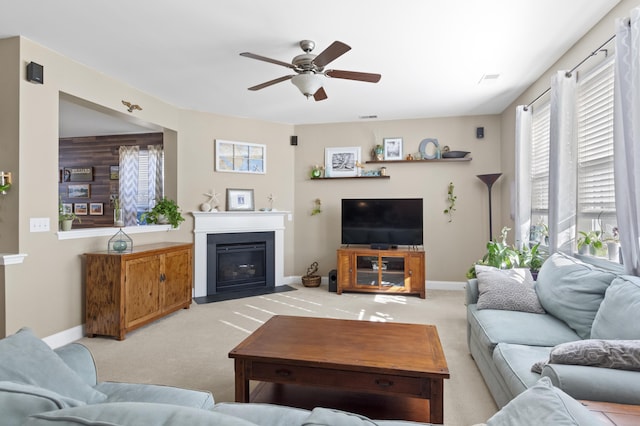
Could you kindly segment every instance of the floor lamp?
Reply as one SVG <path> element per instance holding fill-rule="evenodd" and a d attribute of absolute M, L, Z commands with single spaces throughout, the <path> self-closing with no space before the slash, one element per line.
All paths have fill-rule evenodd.
<path fill-rule="evenodd" d="M 491 190 L 494 183 L 503 173 L 495 173 L 493 174 L 488 174 L 478 175 L 476 176 L 486 184 L 488 189 L 489 205 L 489 230 L 490 236 L 489 241 L 492 241 L 493 232 L 492 231 L 492 203 Z"/>

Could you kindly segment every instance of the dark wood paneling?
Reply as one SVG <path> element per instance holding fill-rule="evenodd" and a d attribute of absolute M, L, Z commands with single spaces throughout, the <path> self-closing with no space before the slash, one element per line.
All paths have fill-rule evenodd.
<path fill-rule="evenodd" d="M 93 182 L 82 182 L 90 184 L 90 198 L 68 198 L 68 185 L 80 183 L 80 182 L 59 182 L 59 192 L 63 203 L 92 203 L 104 203 L 103 216 L 88 215 L 80 216 L 82 223 L 74 222 L 74 228 L 108 227 L 113 225 L 113 207 L 110 201 L 110 194 L 118 194 L 119 180 L 109 180 L 110 166 L 119 164 L 119 147 L 136 145 L 142 146 L 163 144 L 163 133 L 149 133 L 146 134 L 98 136 L 59 139 L 59 160 L 60 176 L 62 180 L 62 170 L 66 168 L 93 167 Z"/>

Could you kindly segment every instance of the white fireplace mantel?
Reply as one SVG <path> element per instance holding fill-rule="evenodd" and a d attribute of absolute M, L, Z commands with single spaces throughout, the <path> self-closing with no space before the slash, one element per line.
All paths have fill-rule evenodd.
<path fill-rule="evenodd" d="M 190 212 L 194 217 L 194 297 L 207 296 L 207 235 L 221 233 L 262 232 L 274 232 L 275 242 L 275 286 L 284 285 L 284 241 L 285 219 L 290 213 L 285 211 L 231 212 L 195 212 Z"/>

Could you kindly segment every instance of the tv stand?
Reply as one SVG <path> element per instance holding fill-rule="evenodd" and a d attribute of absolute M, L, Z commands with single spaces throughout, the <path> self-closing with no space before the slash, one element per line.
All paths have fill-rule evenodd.
<path fill-rule="evenodd" d="M 398 249 L 378 249 L 363 247 L 346 247 L 337 250 L 337 295 L 345 291 L 383 293 L 415 294 L 425 299 L 425 252 L 416 248 Z"/>

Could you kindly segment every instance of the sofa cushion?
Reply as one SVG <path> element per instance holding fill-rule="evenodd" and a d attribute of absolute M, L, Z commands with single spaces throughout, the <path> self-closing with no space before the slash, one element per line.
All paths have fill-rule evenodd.
<path fill-rule="evenodd" d="M 261 403 L 245 403 L 226 402 L 222 403 L 217 403 L 211 410 L 237 417 L 262 426 L 298 426 L 309 416 L 310 411 L 304 409 Z"/>
<path fill-rule="evenodd" d="M 467 307 L 468 324 L 471 330 L 481 345 L 491 352 L 498 343 L 507 343 L 536 346 L 552 347 L 563 342 L 579 340 L 579 336 L 563 322 L 548 314 L 536 314 L 524 312 L 497 310 L 478 310 L 474 304 Z"/>
<path fill-rule="evenodd" d="M 511 394 L 516 395 L 535 385 L 541 376 L 531 371 L 531 365 L 541 359 L 547 359 L 551 348 L 547 347 L 520 345 L 501 343 L 496 346 L 493 355 L 493 361 L 499 374 L 503 379 Z"/>
<path fill-rule="evenodd" d="M 105 400 L 107 396 L 88 385 L 45 343 L 40 339 L 28 328 L 24 328 L 0 341 L 0 381 L 8 381 L 40 387 L 54 392 L 63 396 L 88 403 L 97 403 Z"/>
<path fill-rule="evenodd" d="M 604 299 L 595 317 L 590 337 L 594 339 L 620 339 L 635 340 L 640 339 L 640 278 L 633 276 L 622 275 L 618 277 L 614 280 L 606 291 Z"/>
<path fill-rule="evenodd" d="M 535 385 L 517 396 L 486 422 L 487 426 L 509 426 L 513 425 L 524 426 L 552 425 L 557 426 L 571 425 L 576 426 L 602 426 L 601 421 L 584 406 L 561 390 L 553 386 L 548 378 L 543 377 Z"/>
<path fill-rule="evenodd" d="M 553 253 L 544 263 L 539 272 L 536 284 L 536 290 L 542 307 L 549 313 L 567 323 L 583 339 L 590 338 L 592 324 L 602 301 L 606 290 L 615 277 L 614 273 L 602 270 L 561 253 Z"/>
<path fill-rule="evenodd" d="M 95 388 L 105 394 L 107 398 L 106 402 L 149 402 L 169 404 L 198 408 L 211 409 L 214 405 L 213 395 L 209 392 L 205 391 L 200 391 L 161 385 L 128 383 L 108 382 L 101 382 Z"/>
<path fill-rule="evenodd" d="M 143 425 L 166 426 L 186 425 L 191 426 L 210 426 L 214 425 L 235 426 L 255 426 L 255 424 L 248 421 L 221 413 L 189 407 L 179 407 L 174 405 L 132 402 L 121 402 L 119 403 L 104 403 L 64 409 L 31 415 L 25 422 L 24 426 L 125 426 L 139 426 Z"/>
<path fill-rule="evenodd" d="M 494 267 L 482 265 L 476 265 L 475 269 L 478 281 L 479 294 L 477 304 L 477 309 L 491 309 L 506 310 L 539 313 L 545 312 L 540 303 L 534 288 L 534 282 L 529 269 L 522 268 L 504 269 L 499 269 Z"/>
<path fill-rule="evenodd" d="M 318 407 L 313 409 L 310 415 L 302 422 L 301 426 L 334 426 L 338 425 L 343 426 L 376 426 L 376 424 L 369 419 L 363 416 L 338 410 Z"/>

